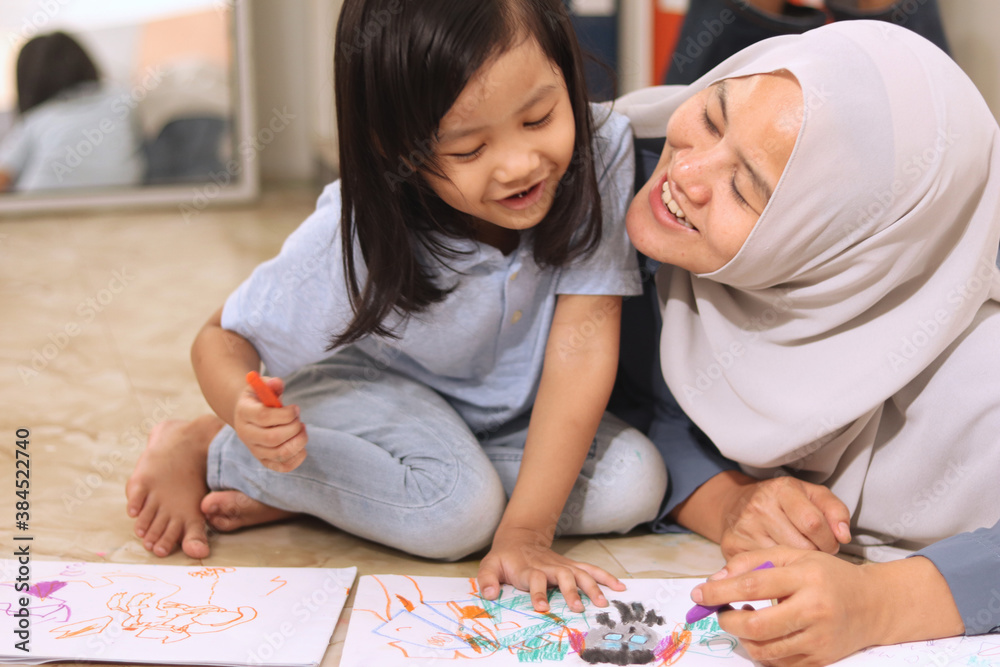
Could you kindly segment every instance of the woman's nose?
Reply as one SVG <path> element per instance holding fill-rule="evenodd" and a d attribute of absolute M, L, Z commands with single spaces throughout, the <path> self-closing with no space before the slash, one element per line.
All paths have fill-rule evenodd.
<path fill-rule="evenodd" d="M 713 177 L 718 170 L 711 151 L 688 149 L 677 154 L 670 177 L 685 198 L 697 205 L 705 205 L 711 198 L 712 189 L 711 185 Z"/>

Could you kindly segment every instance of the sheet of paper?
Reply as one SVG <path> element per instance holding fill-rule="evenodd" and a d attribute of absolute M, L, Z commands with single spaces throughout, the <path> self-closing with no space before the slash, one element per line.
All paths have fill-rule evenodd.
<path fill-rule="evenodd" d="M 446 664 L 450 660 L 478 659 L 480 664 L 497 667 L 552 662 L 573 665 L 602 664 L 632 664 L 733 667 L 753 664 L 735 638 L 720 629 L 714 615 L 687 627 L 683 619 L 691 604 L 689 592 L 704 579 L 626 579 L 628 590 L 622 593 L 603 589 L 611 604 L 605 610 L 588 605 L 584 613 L 571 612 L 558 592 L 550 597 L 550 613 L 534 613 L 528 595 L 505 585 L 499 600 L 487 601 L 479 597 L 475 579 L 379 575 L 360 578 L 340 667 L 427 667 Z M 943 665 L 976 667 L 1000 664 L 1000 635 L 976 638 L 961 638 L 870 649 L 838 663 L 855 667 L 870 665 Z"/>
<path fill-rule="evenodd" d="M 25 582 L 17 560 L 2 560 L 0 564 L 0 662 L 27 664 L 58 660 L 215 665 L 319 665 L 356 576 L 356 569 L 219 567 L 211 566 L 192 567 L 44 561 L 30 561 L 30 582 Z"/>

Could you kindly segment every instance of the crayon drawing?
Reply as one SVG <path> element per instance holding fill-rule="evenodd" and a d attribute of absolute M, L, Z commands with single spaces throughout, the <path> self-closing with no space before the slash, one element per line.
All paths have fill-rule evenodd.
<path fill-rule="evenodd" d="M 4 594 L 0 606 L 0 631 L 10 635 L 27 621 L 30 626 L 30 654 L 0 647 L 0 662 L 34 663 L 58 659 L 170 663 L 315 665 L 321 661 L 356 574 L 356 569 L 206 567 L 88 563 L 33 562 L 31 586 L 8 573 L 18 571 L 7 561 L 0 561 Z"/>
<path fill-rule="evenodd" d="M 735 638 L 720 629 L 715 614 L 690 625 L 683 620 L 691 605 L 689 591 L 703 579 L 625 579 L 628 590 L 620 593 L 603 589 L 611 604 L 602 610 L 588 602 L 584 613 L 571 612 L 558 592 L 550 594 L 550 612 L 535 613 L 527 594 L 505 585 L 496 601 L 482 599 L 474 579 L 380 575 L 361 577 L 341 661 L 341 667 L 431 667 L 458 660 L 475 660 L 497 667 L 527 663 L 563 663 L 569 665 L 733 666 L 754 665 Z M 860 667 L 880 665 L 950 665 L 956 667 L 1000 667 L 1000 636 L 991 635 L 870 648 L 844 659 L 838 665 Z"/>
<path fill-rule="evenodd" d="M 362 578 L 341 663 L 343 667 L 359 667 L 372 664 L 427 665 L 449 660 L 477 659 L 496 665 L 514 665 L 523 663 L 564 662 L 569 664 L 654 665 L 684 664 L 688 654 L 703 655 L 710 659 L 724 659 L 734 655 L 738 645 L 734 638 L 721 632 L 713 617 L 689 626 L 676 620 L 684 615 L 665 616 L 663 609 L 684 607 L 686 598 L 672 580 L 640 580 L 625 593 L 610 593 L 610 606 L 603 609 L 588 605 L 584 614 L 571 611 L 560 594 L 551 594 L 549 612 L 534 612 L 528 595 L 505 585 L 499 599 L 490 602 L 479 595 L 475 580 L 383 575 Z"/>

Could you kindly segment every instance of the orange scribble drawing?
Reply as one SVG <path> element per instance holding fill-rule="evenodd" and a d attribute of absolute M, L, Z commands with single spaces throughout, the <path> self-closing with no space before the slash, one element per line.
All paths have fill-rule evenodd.
<path fill-rule="evenodd" d="M 110 595 L 106 602 L 107 609 L 115 613 L 61 625 L 50 630 L 59 639 L 102 634 L 114 625 L 138 638 L 156 640 L 164 644 L 182 641 L 194 635 L 221 632 L 238 625 L 252 621 L 257 615 L 257 610 L 249 606 L 240 606 L 234 610 L 211 604 L 221 575 L 236 570 L 232 568 L 204 568 L 187 574 L 195 578 L 211 580 L 207 597 L 203 603 L 190 603 L 177 599 L 183 591 L 181 587 L 154 577 L 123 572 L 95 576 L 88 579 L 71 580 L 68 585 L 83 584 L 99 592 L 103 588 L 120 589 Z"/>
<path fill-rule="evenodd" d="M 270 595 L 284 586 L 289 583 L 279 575 L 270 580 L 273 582 L 281 584 L 280 585 L 268 592 L 265 596 L 269 596 Z"/>

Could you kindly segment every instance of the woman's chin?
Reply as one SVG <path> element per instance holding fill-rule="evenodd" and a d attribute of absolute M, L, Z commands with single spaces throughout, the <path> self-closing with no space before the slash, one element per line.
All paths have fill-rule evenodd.
<path fill-rule="evenodd" d="M 647 213 L 636 209 L 637 205 L 633 203 L 626 215 L 626 229 L 629 237 L 634 247 L 645 256 L 660 262 L 668 261 L 662 257 L 663 253 L 657 247 L 655 240 L 656 224 Z"/>

